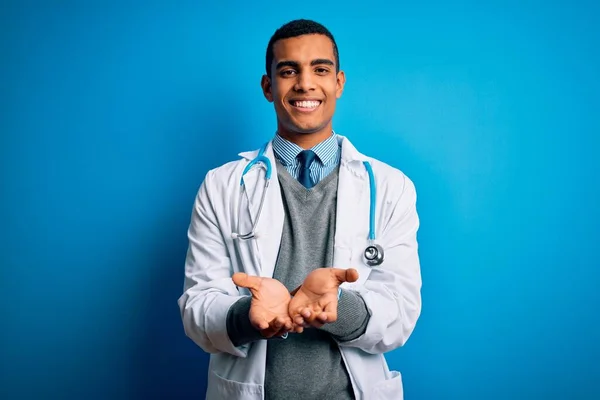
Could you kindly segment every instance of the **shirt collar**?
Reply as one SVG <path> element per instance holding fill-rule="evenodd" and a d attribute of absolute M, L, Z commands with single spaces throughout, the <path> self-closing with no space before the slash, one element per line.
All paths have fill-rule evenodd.
<path fill-rule="evenodd" d="M 300 152 L 305 150 L 296 144 L 285 139 L 278 134 L 276 134 L 272 142 L 272 145 L 275 155 L 284 166 L 294 165 L 297 161 L 296 158 Z M 325 166 L 330 166 L 336 163 L 338 159 L 338 154 L 340 150 L 340 146 L 335 133 L 332 131 L 332 135 L 309 150 L 314 151 L 319 161 Z"/>

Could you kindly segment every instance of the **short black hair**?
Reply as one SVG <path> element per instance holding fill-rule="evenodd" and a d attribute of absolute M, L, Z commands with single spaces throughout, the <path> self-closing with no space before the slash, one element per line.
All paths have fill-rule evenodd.
<path fill-rule="evenodd" d="M 271 77 L 271 66 L 274 58 L 273 49 L 274 44 L 279 40 L 295 37 L 308 34 L 321 34 L 326 36 L 332 41 L 336 65 L 336 73 L 340 70 L 339 54 L 336 42 L 333 35 L 326 27 L 319 23 L 311 20 L 303 19 L 298 19 L 289 22 L 277 29 L 269 41 L 266 53 L 266 70 L 267 76 Z"/>

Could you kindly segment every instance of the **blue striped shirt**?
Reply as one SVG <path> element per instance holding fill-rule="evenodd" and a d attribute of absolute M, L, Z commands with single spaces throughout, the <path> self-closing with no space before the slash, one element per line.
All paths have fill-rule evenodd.
<path fill-rule="evenodd" d="M 315 185 L 318 183 L 336 168 L 339 164 L 341 156 L 341 147 L 338 141 L 335 132 L 329 138 L 310 149 L 315 152 L 317 156 L 310 167 L 311 178 Z M 275 156 L 291 175 L 297 179 L 299 178 L 300 164 L 297 158 L 298 154 L 305 149 L 289 141 L 276 134 L 272 142 L 272 145 Z"/>

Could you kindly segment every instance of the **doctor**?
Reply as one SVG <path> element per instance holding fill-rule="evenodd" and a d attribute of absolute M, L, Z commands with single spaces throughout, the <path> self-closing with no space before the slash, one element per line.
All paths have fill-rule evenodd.
<path fill-rule="evenodd" d="M 241 153 L 240 158 L 208 172 L 195 199 L 188 235 L 189 245 L 185 266 L 184 290 L 178 302 L 186 335 L 210 355 L 207 400 L 350 399 L 404 399 L 401 373 L 389 369 L 383 354 L 402 346 L 411 335 L 421 311 L 421 281 L 417 239 L 418 223 L 415 186 L 400 170 L 360 153 L 346 137 L 333 133 L 332 122 L 337 99 L 341 98 L 345 81 L 334 36 L 323 26 L 310 20 L 294 20 L 276 30 L 267 47 L 266 72 L 261 83 L 265 98 L 274 104 L 278 129 L 272 140 L 257 150 Z"/>

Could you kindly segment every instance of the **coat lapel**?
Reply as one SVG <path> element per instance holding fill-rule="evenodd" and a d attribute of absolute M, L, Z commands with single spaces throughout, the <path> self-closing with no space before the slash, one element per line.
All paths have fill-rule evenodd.
<path fill-rule="evenodd" d="M 279 250 L 284 220 L 284 212 L 277 173 L 277 169 L 272 148 L 269 142 L 265 154 L 271 163 L 271 175 L 260 217 L 256 227 L 256 238 L 247 240 L 258 261 L 257 269 L 262 277 L 272 277 Z M 256 220 L 260 206 L 261 198 L 265 189 L 265 169 L 256 165 L 243 177 L 246 190 L 246 197 L 248 214 L 243 219 L 247 222 L 242 225 L 244 229 L 244 233 L 249 231 Z M 259 152 L 240 153 L 240 155 L 251 161 Z"/>
<path fill-rule="evenodd" d="M 358 239 L 366 239 L 368 234 L 361 234 L 368 231 L 369 217 L 369 188 L 368 175 L 363 163 L 368 159 L 357 151 L 347 138 L 340 136 L 342 143 L 342 152 L 338 186 L 335 239 L 334 266 L 344 267 L 348 265 L 355 251 L 361 251 L 354 248 Z"/>

